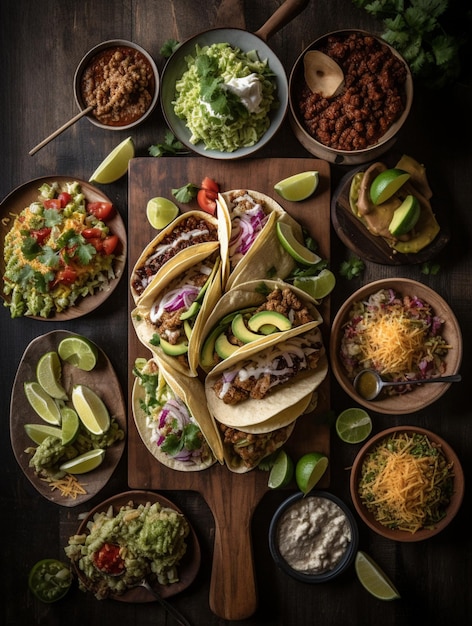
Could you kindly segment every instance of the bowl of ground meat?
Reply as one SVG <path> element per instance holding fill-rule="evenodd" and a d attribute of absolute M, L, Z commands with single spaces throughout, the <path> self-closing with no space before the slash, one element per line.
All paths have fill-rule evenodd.
<path fill-rule="evenodd" d="M 92 106 L 90 113 L 86 117 L 96 126 L 110 130 L 123 130 L 132 128 L 146 120 L 155 108 L 158 100 L 159 84 L 159 74 L 155 63 L 149 53 L 140 46 L 130 41 L 117 39 L 103 42 L 91 49 L 80 61 L 74 76 L 74 92 L 77 105 L 82 110 Z"/>
<path fill-rule="evenodd" d="M 289 117 L 292 129 L 299 142 L 312 154 L 333 163 L 348 165 L 365 163 L 377 158 L 393 145 L 410 112 L 413 96 L 413 83 L 410 69 L 399 53 L 379 37 L 368 32 L 356 30 L 342 30 L 325 35 L 308 46 L 298 58 L 291 72 L 289 82 Z M 335 93 L 326 95 L 322 88 L 313 91 L 307 83 L 313 84 L 307 77 L 307 60 L 315 58 L 312 51 L 318 51 L 341 68 L 344 79 Z M 322 67 L 311 67 L 312 71 L 322 76 L 324 71 Z"/>

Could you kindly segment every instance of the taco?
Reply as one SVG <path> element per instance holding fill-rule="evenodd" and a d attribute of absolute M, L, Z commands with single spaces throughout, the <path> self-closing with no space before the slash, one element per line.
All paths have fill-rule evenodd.
<path fill-rule="evenodd" d="M 138 258 L 131 273 L 130 282 L 130 288 L 135 304 L 158 282 L 166 264 L 173 259 L 177 261 L 183 256 L 188 257 L 189 248 L 204 243 L 218 241 L 218 222 L 216 218 L 202 211 L 193 210 L 183 213 L 174 220 L 151 241 Z"/>
<path fill-rule="evenodd" d="M 217 204 L 218 225 L 223 269 L 223 282 L 225 291 L 254 278 L 255 272 L 262 278 L 284 278 L 292 272 L 296 265 L 294 259 L 280 244 L 276 230 L 276 221 L 282 221 L 291 225 L 297 238 L 302 239 L 302 227 L 274 200 L 265 194 L 252 190 L 238 189 L 219 194 Z"/>
<path fill-rule="evenodd" d="M 218 243 L 201 244 L 192 251 L 192 255 L 183 260 L 173 260 L 160 280 L 139 302 L 137 306 L 131 313 L 132 322 L 139 340 L 155 355 L 183 374 L 190 376 L 197 376 L 198 358 L 198 351 L 194 346 L 198 345 L 202 326 L 209 313 L 214 307 L 221 295 L 220 257 Z"/>
<path fill-rule="evenodd" d="M 132 410 L 137 429 L 145 445 L 157 460 L 169 468 L 181 471 L 197 471 L 206 469 L 218 461 L 223 464 L 223 455 L 222 446 L 215 423 L 207 409 L 203 385 L 199 379 L 185 377 L 173 371 L 166 364 L 153 359 L 148 360 L 142 367 L 135 366 L 133 370 L 135 377 L 132 395 Z"/>
<path fill-rule="evenodd" d="M 208 318 L 202 330 L 198 347 L 200 367 L 208 373 L 214 366 L 248 346 L 270 343 L 299 332 L 300 326 L 307 328 L 321 324 L 322 318 L 316 307 L 316 301 L 302 290 L 280 280 L 253 280 L 235 287 L 223 295 Z"/>

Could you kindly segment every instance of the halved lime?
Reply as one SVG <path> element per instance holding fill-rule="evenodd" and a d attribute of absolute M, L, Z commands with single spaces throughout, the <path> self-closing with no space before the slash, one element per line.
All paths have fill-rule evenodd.
<path fill-rule="evenodd" d="M 96 393 L 93 389 L 83 384 L 78 384 L 73 387 L 71 396 L 72 402 L 77 413 L 84 426 L 93 434 L 100 435 L 106 432 L 110 426 L 110 416 L 107 408 L 102 399 Z"/>
<path fill-rule="evenodd" d="M 58 346 L 58 353 L 61 359 L 82 370 L 86 371 L 90 371 L 95 367 L 98 356 L 98 349 L 92 342 L 84 337 L 78 335 L 63 339 Z"/>
<path fill-rule="evenodd" d="M 288 485 L 292 479 L 294 474 L 294 465 L 291 458 L 284 450 L 280 450 L 270 471 L 269 475 L 268 484 L 269 488 L 274 489 L 280 488 Z"/>
<path fill-rule="evenodd" d="M 290 201 L 301 201 L 311 196 L 315 191 L 318 186 L 319 180 L 319 171 L 306 171 L 291 176 L 280 181 L 274 185 L 274 190 L 283 198 Z"/>
<path fill-rule="evenodd" d="M 33 594 L 41 601 L 47 603 L 55 602 L 64 596 L 68 591 L 72 583 L 73 578 L 71 570 L 69 566 L 56 559 L 42 559 L 34 565 L 30 571 L 28 578 L 28 585 Z"/>
<path fill-rule="evenodd" d="M 44 390 L 39 383 L 34 381 L 24 383 L 24 388 L 25 394 L 30 404 L 37 414 L 46 422 L 50 424 L 59 426 L 61 423 L 60 409 L 54 399 L 47 393 Z"/>
<path fill-rule="evenodd" d="M 63 407 L 61 410 L 62 424 L 61 433 L 61 437 L 62 445 L 67 445 L 73 442 L 76 438 L 78 434 L 80 427 L 80 421 L 77 412 L 73 409 L 69 407 Z"/>
<path fill-rule="evenodd" d="M 372 202 L 376 205 L 381 204 L 394 195 L 404 184 L 410 177 L 411 175 L 407 172 L 398 168 L 392 168 L 383 171 L 372 181 L 370 189 L 370 195 Z"/>
<path fill-rule="evenodd" d="M 67 400 L 67 394 L 61 382 L 62 370 L 61 363 L 58 355 L 56 351 L 51 351 L 44 354 L 38 361 L 36 369 L 36 376 L 39 383 L 45 392 L 54 398 L 62 400 Z"/>
<path fill-rule="evenodd" d="M 105 456 L 105 450 L 100 448 L 89 451 L 61 464 L 59 470 L 74 474 L 83 474 L 91 471 L 97 468 L 102 463 Z"/>
<path fill-rule="evenodd" d="M 298 277 L 294 278 L 294 286 L 301 289 L 317 300 L 321 299 L 329 295 L 334 288 L 336 283 L 336 279 L 334 273 L 330 270 L 325 268 L 319 272 L 316 276 Z"/>
<path fill-rule="evenodd" d="M 303 455 L 298 461 L 295 468 L 295 476 L 297 485 L 299 488 L 305 495 L 313 489 L 325 473 L 329 463 L 328 458 L 325 454 L 318 452 L 311 452 Z"/>
<path fill-rule="evenodd" d="M 129 161 L 135 156 L 135 147 L 132 138 L 128 137 L 115 147 L 99 165 L 90 177 L 89 182 L 104 184 L 115 182 L 127 173 L 128 165 Z"/>
<path fill-rule="evenodd" d="M 341 440 L 347 443 L 355 444 L 364 441 L 370 434 L 372 430 L 372 421 L 370 416 L 363 408 L 356 407 L 346 409 L 339 414 L 336 421 L 336 431 Z"/>
<path fill-rule="evenodd" d="M 390 232 L 393 236 L 398 237 L 407 233 L 416 225 L 421 213 L 421 207 L 419 202 L 416 197 L 412 195 L 408 195 L 399 207 L 394 211 L 393 216 L 388 228 Z"/>
<path fill-rule="evenodd" d="M 155 197 L 148 201 L 146 209 L 146 215 L 149 222 L 153 228 L 160 230 L 164 228 L 178 216 L 179 212 L 179 207 L 170 200 L 164 197 Z"/>
<path fill-rule="evenodd" d="M 276 227 L 277 236 L 282 246 L 297 262 L 307 266 L 313 265 L 319 262 L 322 259 L 317 254 L 310 250 L 299 241 L 295 236 L 292 227 L 288 224 L 284 222 L 277 222 Z"/>
<path fill-rule="evenodd" d="M 24 425 L 25 431 L 32 441 L 38 445 L 42 443 L 46 437 L 51 436 L 61 439 L 62 433 L 61 428 L 45 424 L 40 424 L 30 423 Z"/>
<path fill-rule="evenodd" d="M 358 551 L 355 560 L 355 569 L 359 580 L 366 590 L 375 597 L 382 600 L 392 600 L 399 599 L 400 595 L 398 591 L 391 581 L 378 565 L 374 561 L 372 558 L 362 551 Z"/>

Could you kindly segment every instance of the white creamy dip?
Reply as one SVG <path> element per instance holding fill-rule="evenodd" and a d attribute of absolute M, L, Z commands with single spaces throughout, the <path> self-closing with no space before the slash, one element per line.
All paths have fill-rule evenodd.
<path fill-rule="evenodd" d="M 293 569 L 308 574 L 318 574 L 332 570 L 341 559 L 351 540 L 351 529 L 346 515 L 336 503 L 326 498 L 313 496 L 300 499 L 284 512 L 279 521 L 277 529 L 277 538 L 280 554 Z"/>
<path fill-rule="evenodd" d="M 262 100 L 262 86 L 259 78 L 256 73 L 252 73 L 247 76 L 239 78 L 231 78 L 225 85 L 226 88 L 236 94 L 250 113 L 256 113 L 260 110 L 259 106 Z"/>

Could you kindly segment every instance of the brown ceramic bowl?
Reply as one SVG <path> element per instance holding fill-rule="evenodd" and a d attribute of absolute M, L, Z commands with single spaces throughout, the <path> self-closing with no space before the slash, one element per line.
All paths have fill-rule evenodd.
<path fill-rule="evenodd" d="M 405 61 L 395 49 L 373 33 L 355 29 L 347 29 L 326 34 L 312 42 L 300 55 L 296 61 L 289 77 L 289 117 L 292 129 L 296 137 L 306 150 L 315 156 L 336 164 L 349 165 L 362 164 L 376 159 L 392 147 L 409 114 L 413 99 L 413 81 L 410 69 Z M 356 33 L 374 38 L 404 64 L 406 69 L 405 94 L 404 108 L 401 115 L 376 142 L 363 149 L 343 150 L 325 145 L 316 139 L 309 133 L 304 124 L 298 103 L 298 96 L 305 82 L 304 75 L 304 58 L 307 52 L 317 50 L 325 44 L 329 37 L 334 36 L 344 37 Z"/>
<path fill-rule="evenodd" d="M 395 278 L 391 279 L 383 279 L 366 284 L 350 296 L 342 305 L 335 316 L 331 328 L 331 334 L 329 351 L 331 367 L 337 381 L 344 391 L 355 401 L 366 408 L 379 413 L 402 415 L 419 411 L 439 399 L 450 387 L 452 383 L 439 383 L 414 386 L 412 390 L 407 393 L 392 396 L 382 395 L 373 401 L 366 400 L 354 389 L 353 381 L 349 376 L 340 356 L 340 347 L 345 325 L 349 318 L 349 314 L 354 304 L 367 298 L 372 294 L 382 289 L 393 289 L 400 295 L 416 296 L 432 306 L 435 314 L 445 320 L 442 335 L 452 347 L 446 357 L 446 375 L 458 373 L 462 359 L 463 348 L 461 331 L 457 320 L 451 308 L 441 296 L 433 290 L 419 282 L 405 278 Z"/>
<path fill-rule="evenodd" d="M 87 52 L 79 63 L 74 76 L 74 92 L 76 102 L 80 110 L 86 110 L 88 103 L 83 92 L 83 79 L 84 73 L 91 64 L 96 62 L 100 55 L 108 54 L 109 52 L 122 50 L 127 57 L 145 64 L 152 77 L 148 82 L 146 89 L 149 95 L 149 101 L 146 105 L 144 112 L 137 117 L 128 115 L 118 121 L 114 121 L 96 116 L 93 111 L 85 116 L 97 127 L 109 130 L 125 130 L 133 128 L 148 118 L 157 105 L 159 92 L 159 73 L 156 65 L 150 54 L 139 45 L 129 41 L 119 39 L 115 39 L 100 43 Z M 133 104 L 137 96 L 134 92 L 129 99 Z"/>
<path fill-rule="evenodd" d="M 350 485 L 351 497 L 355 508 L 361 519 L 371 530 L 388 539 L 401 542 L 416 542 L 431 538 L 439 533 L 449 525 L 459 510 L 462 503 L 464 492 L 464 473 L 459 459 L 449 444 L 438 435 L 428 430 L 414 426 L 399 426 L 387 429 L 370 438 L 359 451 L 353 463 L 350 478 Z M 435 444 L 441 448 L 448 463 L 452 463 L 453 473 L 453 492 L 444 518 L 439 521 L 432 529 L 422 529 L 412 532 L 389 528 L 379 523 L 371 512 L 365 507 L 358 493 L 358 487 L 363 463 L 365 459 L 377 444 L 394 433 L 404 433 L 412 434 L 417 433 L 421 435 L 426 435 L 431 443 Z"/>

